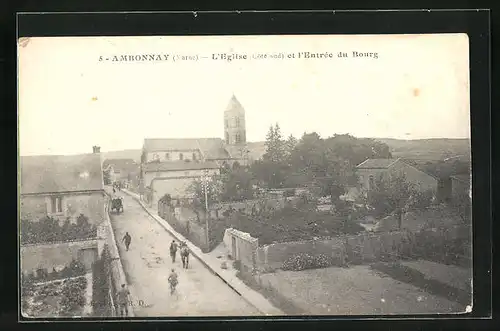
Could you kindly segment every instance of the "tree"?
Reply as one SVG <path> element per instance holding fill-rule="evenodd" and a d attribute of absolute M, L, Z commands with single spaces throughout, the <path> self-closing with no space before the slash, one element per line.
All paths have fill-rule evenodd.
<path fill-rule="evenodd" d="M 222 191 L 222 184 L 220 180 L 210 178 L 210 180 L 205 181 L 202 179 L 198 179 L 194 180 L 188 188 L 187 191 L 191 194 L 193 199 L 192 206 L 195 211 L 205 210 L 206 206 L 205 197 L 207 197 L 208 205 L 210 205 L 220 200 L 220 198 Z M 205 187 L 207 192 L 205 196 L 205 189 Z"/>
<path fill-rule="evenodd" d="M 415 196 L 419 194 L 414 185 L 406 180 L 406 176 L 402 173 L 395 174 L 391 174 L 385 177 L 380 175 L 375 182 L 375 186 L 368 194 L 368 202 L 377 212 L 380 216 L 395 212 L 398 219 L 398 228 L 401 229 L 402 225 L 402 220 L 405 212 L 411 207 Z"/>
<path fill-rule="evenodd" d="M 286 153 L 289 157 L 296 146 L 298 142 L 298 140 L 291 134 L 287 139 L 285 142 Z"/>
<path fill-rule="evenodd" d="M 287 149 L 278 124 L 276 123 L 275 127 L 271 126 L 266 137 L 266 151 L 261 160 L 254 163 L 250 169 L 250 171 L 254 174 L 255 178 L 261 182 L 266 183 L 269 188 L 280 188 L 284 185 L 287 174 L 289 168 L 288 161 Z"/>
<path fill-rule="evenodd" d="M 286 149 L 285 142 L 282 136 L 280 128 L 277 122 L 274 127 L 271 126 L 267 135 L 265 144 L 266 148 L 266 151 L 262 158 L 266 161 L 270 161 L 276 163 L 283 163 L 286 159 Z"/>
<path fill-rule="evenodd" d="M 349 162 L 353 168 L 367 159 L 392 158 L 389 146 L 384 143 L 382 143 L 370 138 L 357 138 L 347 134 L 338 135 L 336 134 L 325 140 L 325 144 L 330 152 L 340 158 Z"/>
<path fill-rule="evenodd" d="M 246 168 L 240 167 L 235 169 L 222 179 L 222 190 L 220 198 L 223 201 L 240 201 L 246 199 L 252 199 L 254 195 L 254 191 L 253 186 L 255 181 L 253 174 Z"/>

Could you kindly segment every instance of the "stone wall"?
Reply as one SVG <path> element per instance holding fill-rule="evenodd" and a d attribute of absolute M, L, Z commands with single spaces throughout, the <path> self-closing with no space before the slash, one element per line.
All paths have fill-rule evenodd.
<path fill-rule="evenodd" d="M 242 266 L 245 271 L 253 271 L 256 265 L 256 255 L 258 247 L 258 239 L 252 237 L 247 233 L 242 232 L 232 228 L 230 228 L 225 230 L 223 241 L 231 256 L 235 260 L 240 261 Z"/>
<path fill-rule="evenodd" d="M 245 257 L 240 250 L 240 259 L 248 261 L 255 257 L 255 268 L 262 272 L 267 272 L 281 268 L 286 260 L 300 254 L 308 254 L 312 256 L 323 255 L 332 259 L 333 265 L 340 266 L 347 264 L 365 264 L 383 260 L 396 260 L 402 258 L 420 258 L 447 259 L 446 255 L 461 260 L 460 264 L 469 264 L 472 258 L 471 249 L 471 235 L 470 227 L 458 226 L 442 229 L 426 229 L 418 232 L 402 231 L 397 231 L 382 233 L 364 233 L 353 236 L 341 236 L 328 239 L 278 243 L 257 247 L 255 255 L 247 252 Z M 431 242 L 436 243 L 436 248 L 427 249 Z M 440 256 L 433 256 L 434 252 Z"/>

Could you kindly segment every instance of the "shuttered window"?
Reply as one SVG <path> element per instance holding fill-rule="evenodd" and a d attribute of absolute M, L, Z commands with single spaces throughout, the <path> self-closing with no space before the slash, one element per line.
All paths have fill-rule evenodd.
<path fill-rule="evenodd" d="M 51 212 L 54 213 L 61 213 L 63 212 L 62 203 L 62 197 L 58 196 L 53 196 L 55 197 L 51 197 Z"/>

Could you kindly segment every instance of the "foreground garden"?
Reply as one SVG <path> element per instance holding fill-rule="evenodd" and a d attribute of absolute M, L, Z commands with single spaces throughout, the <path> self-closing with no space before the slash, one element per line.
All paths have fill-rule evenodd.
<path fill-rule="evenodd" d="M 41 283 L 34 284 L 23 290 L 23 307 L 22 312 L 25 317 L 73 317 L 86 315 L 85 308 L 87 302 L 86 291 L 88 280 L 88 276 L 80 276 L 76 277 Z"/>
<path fill-rule="evenodd" d="M 76 263 L 72 263 L 71 265 L 59 271 L 54 271 L 50 273 L 40 271 L 31 275 L 23 276 L 21 290 L 22 288 L 22 310 L 23 316 L 35 318 L 46 317 L 66 317 L 87 316 L 91 314 L 90 304 L 92 292 L 88 290 L 88 285 L 92 283 L 92 274 L 86 273 L 82 267 Z"/>

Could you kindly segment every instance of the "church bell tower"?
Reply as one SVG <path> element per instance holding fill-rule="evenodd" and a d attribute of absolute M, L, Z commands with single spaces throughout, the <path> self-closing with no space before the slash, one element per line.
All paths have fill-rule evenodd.
<path fill-rule="evenodd" d="M 245 110 L 235 96 L 233 95 L 224 113 L 224 128 L 225 136 L 224 134 L 225 143 L 229 145 L 245 145 L 246 143 Z"/>

